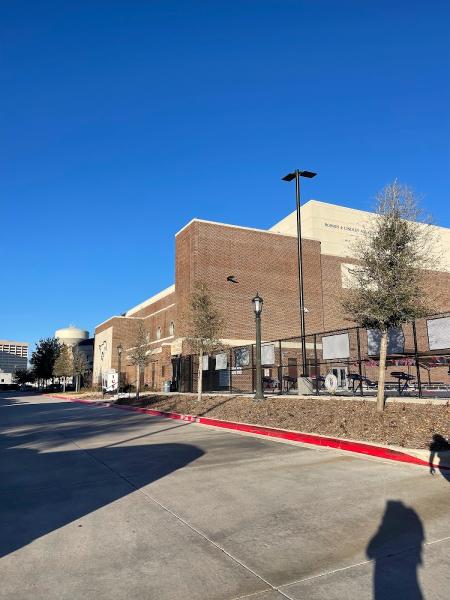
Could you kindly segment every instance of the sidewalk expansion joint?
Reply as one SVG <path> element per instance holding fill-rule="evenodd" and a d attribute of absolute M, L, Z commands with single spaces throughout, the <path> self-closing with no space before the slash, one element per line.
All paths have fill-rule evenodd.
<path fill-rule="evenodd" d="M 155 498 L 138 487 L 127 477 L 118 472 L 105 462 L 91 453 L 89 449 L 84 448 L 71 438 L 70 438 L 74 445 L 78 447 L 81 451 L 85 452 L 93 459 L 101 464 L 125 482 L 148 501 L 152 502 L 158 506 L 196 534 L 202 538 L 217 549 L 224 553 L 230 559 L 269 587 L 269 589 L 257 592 L 262 593 L 265 591 L 276 591 L 290 600 L 290 597 L 283 593 L 279 588 L 274 586 L 260 575 L 236 557 L 231 554 L 222 546 L 215 542 L 204 533 L 189 523 L 179 515 L 169 508 L 160 502 Z"/>

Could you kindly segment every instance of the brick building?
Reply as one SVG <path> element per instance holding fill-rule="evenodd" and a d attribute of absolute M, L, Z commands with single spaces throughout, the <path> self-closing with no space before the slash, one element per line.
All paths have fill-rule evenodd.
<path fill-rule="evenodd" d="M 251 299 L 257 290 L 264 299 L 262 326 L 263 341 L 297 336 L 299 331 L 299 317 L 297 269 L 296 213 L 294 212 L 268 230 L 263 230 L 194 219 L 176 234 L 175 284 L 122 314 L 110 318 L 95 328 L 94 382 L 99 382 L 102 370 L 117 369 L 117 346 L 120 342 L 125 349 L 122 372 L 131 383 L 135 380 L 134 368 L 127 364 L 126 349 L 132 347 L 138 321 L 143 322 L 148 332 L 151 361 L 143 376 L 143 382 L 152 389 L 160 389 L 163 381 L 172 378 L 172 359 L 184 352 L 182 317 L 187 308 L 194 282 L 201 281 L 208 285 L 224 318 L 226 329 L 224 342 L 232 347 L 254 343 L 254 317 Z M 351 243 L 355 236 L 364 235 L 364 224 L 371 218 L 371 213 L 311 200 L 302 206 L 304 284 L 307 333 L 323 332 L 351 325 L 345 318 L 340 307 L 343 290 L 349 286 L 348 266 L 352 264 Z M 443 264 L 440 271 L 429 274 L 429 289 L 438 312 L 450 308 L 450 262 Z M 449 262 L 450 230 L 436 227 L 442 246 L 442 253 Z M 234 275 L 239 283 L 234 285 L 226 280 L 229 275 Z"/>

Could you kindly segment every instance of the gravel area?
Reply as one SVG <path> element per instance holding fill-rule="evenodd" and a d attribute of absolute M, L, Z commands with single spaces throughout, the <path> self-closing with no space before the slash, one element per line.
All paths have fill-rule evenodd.
<path fill-rule="evenodd" d="M 248 397 L 236 396 L 204 395 L 202 401 L 198 402 L 194 394 L 170 395 L 157 394 L 142 396 L 138 405 L 135 399 L 120 398 L 120 403 L 137 405 L 163 411 L 219 418 L 220 419 L 281 428 L 317 434 L 412 448 L 428 448 L 434 434 L 439 434 L 445 438 L 450 437 L 450 405 L 447 401 L 441 405 L 423 404 L 389 403 L 383 413 L 377 413 L 375 402 L 367 400 L 324 399 L 310 398 L 269 398 L 259 403 Z"/>

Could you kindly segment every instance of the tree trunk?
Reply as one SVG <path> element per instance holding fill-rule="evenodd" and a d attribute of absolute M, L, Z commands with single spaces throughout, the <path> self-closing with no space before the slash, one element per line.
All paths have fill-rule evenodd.
<path fill-rule="evenodd" d="M 137 365 L 136 368 L 137 377 L 136 382 L 136 399 L 139 400 L 140 388 L 140 365 Z"/>
<path fill-rule="evenodd" d="M 63 393 L 65 393 L 66 389 L 66 377 L 63 377 Z"/>
<path fill-rule="evenodd" d="M 197 401 L 200 402 L 202 398 L 202 387 L 203 365 L 203 350 L 200 350 L 199 355 L 198 375 L 197 394 Z"/>
<path fill-rule="evenodd" d="M 380 346 L 379 367 L 378 387 L 377 398 L 377 409 L 380 413 L 385 409 L 385 390 L 386 368 L 386 362 L 388 339 L 388 333 L 386 330 L 381 332 Z"/>

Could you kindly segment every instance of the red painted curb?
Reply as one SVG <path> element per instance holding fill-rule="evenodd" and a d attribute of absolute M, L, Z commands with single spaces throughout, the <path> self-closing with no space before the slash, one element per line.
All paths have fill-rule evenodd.
<path fill-rule="evenodd" d="M 330 437 L 262 426 L 184 414 L 160 411 L 127 405 L 119 405 L 74 398 L 69 398 L 64 396 L 50 395 L 52 397 L 99 407 L 108 407 L 178 420 L 249 433 L 297 442 L 331 448 L 368 455 L 374 457 L 428 467 L 432 466 L 441 470 L 450 470 L 450 467 L 437 465 L 409 454 L 385 447 L 377 446 L 365 443 Z"/>

